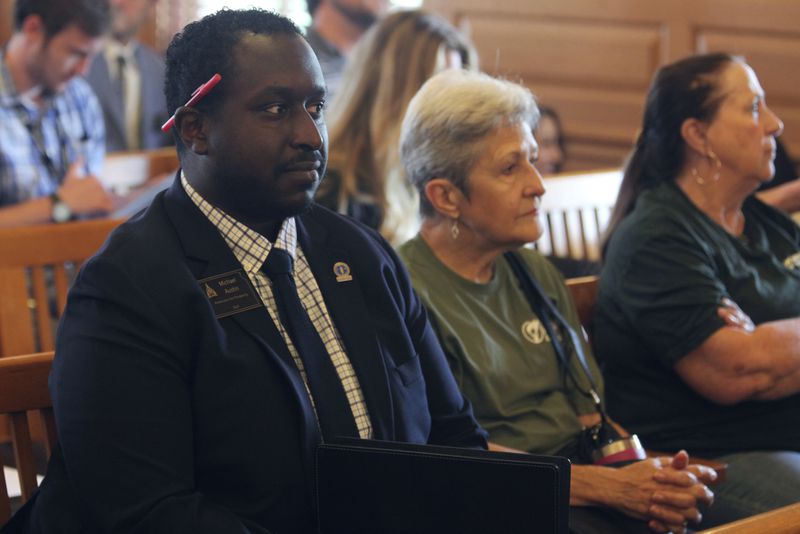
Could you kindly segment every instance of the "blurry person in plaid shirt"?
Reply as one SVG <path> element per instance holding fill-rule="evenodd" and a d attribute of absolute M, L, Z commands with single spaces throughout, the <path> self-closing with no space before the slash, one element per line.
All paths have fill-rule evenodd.
<path fill-rule="evenodd" d="M 102 114 L 96 98 L 86 82 L 77 75 L 84 74 L 93 56 L 99 49 L 110 22 L 108 0 L 17 0 L 14 10 L 15 31 L 0 56 L 0 227 L 47 222 L 64 222 L 76 216 L 107 212 L 112 208 L 112 199 L 95 177 L 104 158 L 104 131 Z"/>

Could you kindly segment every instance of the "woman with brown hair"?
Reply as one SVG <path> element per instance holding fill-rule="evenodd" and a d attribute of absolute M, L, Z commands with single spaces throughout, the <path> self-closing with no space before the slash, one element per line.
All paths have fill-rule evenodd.
<path fill-rule="evenodd" d="M 398 146 L 401 122 L 409 101 L 428 78 L 446 68 L 476 68 L 477 55 L 468 40 L 443 18 L 420 10 L 396 11 L 385 17 L 365 34 L 349 59 L 342 81 L 327 117 L 330 135 L 330 151 L 327 175 L 316 197 L 317 202 L 342 213 L 347 214 L 380 231 L 392 244 L 397 245 L 414 235 L 419 227 L 417 193 L 407 179 L 399 160 Z"/>

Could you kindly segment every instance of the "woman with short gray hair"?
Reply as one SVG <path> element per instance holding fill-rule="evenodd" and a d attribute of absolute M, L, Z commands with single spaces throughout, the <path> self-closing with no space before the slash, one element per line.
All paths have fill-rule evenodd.
<path fill-rule="evenodd" d="M 433 208 L 423 193 L 427 182 L 434 177 L 445 177 L 464 192 L 466 177 L 473 164 L 480 145 L 488 134 L 503 124 L 521 123 L 533 126 L 538 121 L 539 113 L 533 95 L 522 86 L 480 73 L 469 73 L 465 71 L 453 71 L 444 76 L 437 76 L 426 85 L 425 98 L 412 98 L 401 129 L 401 158 L 407 174 L 420 193 L 422 215 L 429 216 L 434 214 Z"/>
<path fill-rule="evenodd" d="M 589 347 L 581 335 L 578 317 L 562 276 L 543 256 L 522 246 L 535 240 L 543 233 L 538 210 L 545 191 L 535 164 L 539 149 L 531 132 L 539 115 L 533 95 L 522 86 L 482 74 L 460 71 L 443 71 L 426 82 L 410 103 L 401 129 L 401 159 L 422 200 L 422 227 L 419 234 L 399 249 L 431 319 L 461 389 L 473 404 L 477 419 L 489 433 L 493 449 L 564 455 L 579 463 L 592 463 L 591 451 L 586 451 L 583 428 L 603 426 L 602 379 Z M 685 532 L 687 522 L 702 518 L 697 506 L 710 503 L 712 495 L 704 484 L 717 476 L 711 469 L 688 465 L 688 455 L 682 451 L 673 457 L 636 461 L 619 469 L 590 465 L 573 465 L 571 486 L 572 532 L 639 532 L 647 530 Z M 584 355 L 587 370 L 579 363 L 578 351 Z"/>

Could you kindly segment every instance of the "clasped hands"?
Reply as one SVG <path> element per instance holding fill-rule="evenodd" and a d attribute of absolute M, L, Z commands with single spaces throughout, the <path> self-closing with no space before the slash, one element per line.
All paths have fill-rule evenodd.
<path fill-rule="evenodd" d="M 673 532 L 677 534 L 684 534 L 688 523 L 699 523 L 703 517 L 698 506 L 713 504 L 713 493 L 706 485 L 716 480 L 717 474 L 712 468 L 700 465 L 689 465 L 689 455 L 684 451 L 680 451 L 675 456 L 652 458 L 638 462 L 617 470 L 617 481 L 621 486 L 614 491 L 609 493 L 616 502 L 610 504 L 628 515 L 647 521 L 649 528 L 657 532 Z"/>

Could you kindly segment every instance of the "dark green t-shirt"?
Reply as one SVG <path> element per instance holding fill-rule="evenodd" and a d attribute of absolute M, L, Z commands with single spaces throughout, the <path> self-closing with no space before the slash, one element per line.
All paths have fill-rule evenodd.
<path fill-rule="evenodd" d="M 732 299 L 758 324 L 800 315 L 800 272 L 794 262 L 800 249 L 800 229 L 788 217 L 750 196 L 742 207 L 746 220 L 743 236 L 735 238 L 695 207 L 674 183 L 666 183 L 642 194 L 631 214 L 622 222 L 609 244 L 602 273 L 594 326 L 595 348 L 607 380 L 610 415 L 639 435 L 648 447 L 666 450 L 685 449 L 707 455 L 754 449 L 781 449 L 800 450 L 800 427 L 798 421 L 800 394 L 779 401 L 761 402 L 750 401 L 727 407 L 713 404 L 690 389 L 673 370 L 673 365 L 725 325 L 716 311 L 723 296 Z"/>
<path fill-rule="evenodd" d="M 565 375 L 544 328 L 532 310 L 511 269 L 503 257 L 498 258 L 494 278 L 487 284 L 474 283 L 459 276 L 439 261 L 421 237 L 417 236 L 398 250 L 410 272 L 415 289 L 425 304 L 460 389 L 472 403 L 477 420 L 490 433 L 490 440 L 506 446 L 534 453 L 555 454 L 573 443 L 581 429 L 577 414 L 592 413 L 594 406 Z M 536 251 L 521 249 L 521 253 L 533 276 L 573 328 L 580 329 L 580 324 L 570 296 L 560 273 Z M 571 364 L 583 390 L 588 390 L 588 383 L 573 354 Z M 602 388 L 601 376 L 588 347 L 583 345 L 595 379 Z"/>

